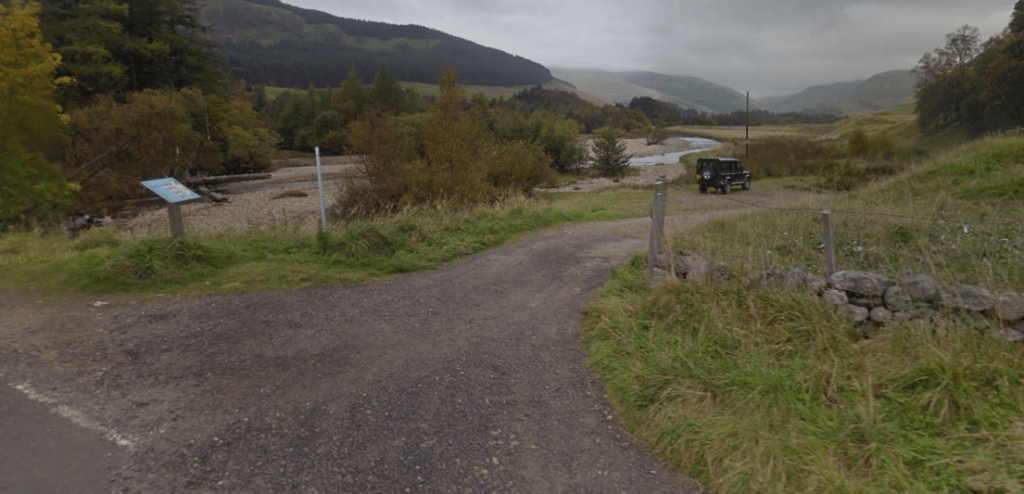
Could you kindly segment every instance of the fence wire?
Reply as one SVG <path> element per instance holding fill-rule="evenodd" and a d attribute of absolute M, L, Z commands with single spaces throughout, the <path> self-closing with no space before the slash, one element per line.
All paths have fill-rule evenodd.
<path fill-rule="evenodd" d="M 930 216 L 871 211 L 847 207 L 837 208 L 770 205 L 741 197 L 743 192 L 736 194 L 699 194 L 691 188 L 665 182 L 665 221 L 661 224 L 652 223 L 662 241 L 659 251 L 674 256 L 680 246 L 688 250 L 712 250 L 701 254 L 711 258 L 717 257 L 714 249 L 724 246 L 746 261 L 749 269 L 790 269 L 797 267 L 819 272 L 824 269 L 825 243 L 822 216 L 827 208 L 831 213 L 838 269 L 878 269 L 889 275 L 924 274 L 949 278 L 964 274 L 964 282 L 988 281 L 998 285 L 1021 284 L 1024 279 L 1024 269 L 1017 267 L 1024 252 L 1024 220 L 997 221 L 956 217 L 959 211 L 939 211 Z M 768 215 L 762 220 L 727 226 L 720 232 L 690 236 L 681 233 L 672 238 L 672 231 L 697 225 L 704 220 L 748 212 L 752 209 L 774 212 L 784 216 Z M 734 236 L 737 240 L 738 246 L 727 244 Z M 787 218 L 791 215 L 801 216 L 806 219 Z M 715 223 L 712 228 L 721 228 L 723 223 Z M 786 261 L 798 265 L 783 265 Z"/>

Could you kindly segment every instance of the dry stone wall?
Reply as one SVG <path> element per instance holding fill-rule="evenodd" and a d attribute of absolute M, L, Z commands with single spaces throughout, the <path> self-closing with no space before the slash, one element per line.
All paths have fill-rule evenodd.
<path fill-rule="evenodd" d="M 926 275 L 914 275 L 894 279 L 877 273 L 857 271 L 839 271 L 827 278 L 807 273 L 799 268 L 788 271 L 771 270 L 749 276 L 746 281 L 753 288 L 805 290 L 821 297 L 824 302 L 835 306 L 857 323 L 883 325 L 909 319 L 938 317 L 943 311 L 972 314 L 997 321 L 1001 329 L 1000 336 L 1012 341 L 1024 343 L 1024 294 L 1013 292 L 994 293 L 987 289 L 968 285 L 941 286 L 933 277 Z M 663 255 L 659 257 L 659 273 L 699 282 L 713 281 L 731 277 L 731 272 L 725 264 L 709 262 L 698 254 L 681 251 L 675 256 Z"/>

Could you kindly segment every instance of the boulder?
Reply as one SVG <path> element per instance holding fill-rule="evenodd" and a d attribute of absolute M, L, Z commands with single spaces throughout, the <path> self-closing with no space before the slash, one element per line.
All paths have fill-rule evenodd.
<path fill-rule="evenodd" d="M 894 283 L 887 277 L 875 273 L 854 271 L 840 271 L 835 273 L 829 278 L 829 282 L 832 288 L 845 291 L 851 294 L 866 298 L 874 298 L 881 299 L 884 295 L 886 289 Z"/>
<path fill-rule="evenodd" d="M 885 308 L 883 307 L 876 307 L 870 311 L 869 317 L 871 321 L 878 323 L 886 323 L 890 322 L 893 318 L 893 313 Z"/>
<path fill-rule="evenodd" d="M 863 307 L 848 304 L 843 306 L 843 309 L 848 317 L 856 323 L 861 323 L 867 321 L 870 316 L 869 310 Z"/>
<path fill-rule="evenodd" d="M 995 309 L 997 317 L 1003 321 L 1014 322 L 1024 319 L 1024 295 L 1012 292 L 1002 292 L 999 296 Z"/>
<path fill-rule="evenodd" d="M 727 279 L 733 275 L 725 263 L 719 263 L 709 264 L 711 263 L 692 267 L 685 276 L 686 279 L 698 282 L 705 282 L 703 281 L 715 282 Z"/>
<path fill-rule="evenodd" d="M 688 278 L 690 273 L 696 271 L 704 269 L 708 263 L 708 261 L 698 254 L 680 252 L 680 256 L 676 260 L 675 265 L 676 275 L 682 278 Z"/>
<path fill-rule="evenodd" d="M 894 285 L 887 288 L 883 297 L 884 305 L 887 309 L 893 312 L 903 312 L 913 310 L 916 305 L 910 294 L 899 285 Z"/>
<path fill-rule="evenodd" d="M 784 286 L 786 273 L 776 270 L 770 270 L 765 272 L 750 276 L 747 280 L 747 283 L 753 288 L 767 288 Z"/>
<path fill-rule="evenodd" d="M 1024 332 L 1021 332 L 1014 329 L 1006 328 L 1002 333 L 1005 338 L 1010 341 L 1020 343 L 1024 343 Z"/>
<path fill-rule="evenodd" d="M 926 275 L 916 275 L 900 278 L 898 282 L 902 289 L 910 298 L 913 302 L 921 304 L 930 304 L 934 302 L 938 294 L 939 286 L 937 282 L 933 277 Z"/>
<path fill-rule="evenodd" d="M 847 296 L 845 292 L 838 290 L 826 290 L 822 296 L 823 300 L 832 305 L 841 306 L 848 305 L 849 301 Z"/>
<path fill-rule="evenodd" d="M 798 267 L 791 270 L 784 275 L 783 284 L 784 287 L 789 290 L 799 290 L 805 287 L 808 275 L 804 270 Z"/>
<path fill-rule="evenodd" d="M 979 312 L 991 310 L 996 307 L 997 299 L 993 293 L 987 289 L 966 285 L 954 285 L 942 289 L 939 293 L 939 299 L 941 306 L 946 308 Z"/>
<path fill-rule="evenodd" d="M 808 291 L 816 295 L 820 295 L 827 289 L 828 281 L 825 277 L 818 275 L 808 275 L 806 282 L 806 287 Z"/>

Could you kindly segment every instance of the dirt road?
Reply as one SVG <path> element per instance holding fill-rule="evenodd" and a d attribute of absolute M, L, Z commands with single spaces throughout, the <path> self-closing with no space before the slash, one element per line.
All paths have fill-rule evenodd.
<path fill-rule="evenodd" d="M 578 348 L 580 313 L 594 291 L 607 280 L 610 270 L 646 247 L 647 219 L 573 225 L 541 233 L 430 272 L 372 284 L 152 302 L 117 301 L 97 306 L 94 299 L 42 304 L 11 293 L 0 305 L 5 317 L 0 335 L 0 385 L 11 386 L 122 447 L 123 456 L 108 484 L 110 491 L 132 493 L 193 492 L 422 492 L 625 493 L 695 492 L 693 486 L 665 469 L 634 443 L 605 400 L 603 384 L 591 375 Z M 670 223 L 681 229 L 729 210 L 698 213 Z M 763 192 L 746 200 L 791 201 L 799 198 Z M 34 427 L 24 419 L 5 421 L 5 427 Z M 695 201 L 715 201 L 716 197 L 693 194 Z M 0 455 L 15 455 L 8 446 Z"/>

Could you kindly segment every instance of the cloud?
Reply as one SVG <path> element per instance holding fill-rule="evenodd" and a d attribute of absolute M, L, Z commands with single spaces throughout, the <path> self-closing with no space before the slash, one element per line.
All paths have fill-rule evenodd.
<path fill-rule="evenodd" d="M 1012 0 L 852 0 L 779 0 L 757 4 L 748 0 L 604 0 L 522 1 L 468 0 L 387 0 L 338 3 L 325 0 L 284 0 L 306 8 L 321 10 L 340 16 L 402 24 L 421 24 L 554 67 L 618 70 L 644 70 L 683 75 L 695 75 L 761 96 L 797 91 L 809 85 L 868 77 L 887 70 L 912 68 L 923 53 L 943 44 L 945 34 L 966 23 L 980 27 L 984 39 L 1001 31 L 1009 22 Z"/>

